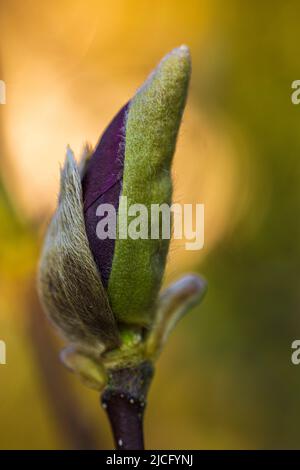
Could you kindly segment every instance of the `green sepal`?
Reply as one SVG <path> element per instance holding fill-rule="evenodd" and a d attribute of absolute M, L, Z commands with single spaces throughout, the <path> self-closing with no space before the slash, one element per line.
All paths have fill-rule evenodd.
<path fill-rule="evenodd" d="M 186 98 L 190 74 L 190 60 L 189 51 L 186 46 L 181 46 L 166 56 L 133 98 L 129 106 L 126 127 L 125 157 L 122 196 L 127 196 L 127 207 L 137 203 L 146 206 L 148 210 L 148 238 L 134 240 L 129 237 L 116 240 L 114 254 L 108 288 L 109 297 L 113 312 L 119 322 L 146 326 L 150 324 L 153 318 L 156 300 L 164 272 L 170 239 L 151 239 L 150 234 L 151 221 L 150 217 L 152 204 L 171 204 L 172 194 L 171 164 Z M 124 215 L 123 206 L 119 205 L 118 228 Z"/>

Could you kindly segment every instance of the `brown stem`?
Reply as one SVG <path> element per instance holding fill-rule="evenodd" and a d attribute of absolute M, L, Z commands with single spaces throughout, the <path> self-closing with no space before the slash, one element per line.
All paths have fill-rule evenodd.
<path fill-rule="evenodd" d="M 117 450 L 144 450 L 143 422 L 144 412 L 146 404 L 146 398 L 148 390 L 153 374 L 153 367 L 150 362 L 146 361 L 137 365 L 120 369 L 112 369 L 109 375 L 108 384 L 102 395 L 102 405 L 106 411 L 110 422 L 114 438 L 115 444 Z"/>

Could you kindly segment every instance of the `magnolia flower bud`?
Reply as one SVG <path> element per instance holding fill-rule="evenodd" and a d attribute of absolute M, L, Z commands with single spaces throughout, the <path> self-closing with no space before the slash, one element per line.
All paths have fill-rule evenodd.
<path fill-rule="evenodd" d="M 106 130 L 87 166 L 83 181 L 84 209 L 87 234 L 93 255 L 102 278 L 103 285 L 107 288 L 110 303 L 117 321 L 127 324 L 149 325 L 153 317 L 156 298 L 164 271 L 169 240 L 133 239 L 112 239 L 100 240 L 96 234 L 96 228 L 99 218 L 95 213 L 99 204 L 111 203 L 117 210 L 120 196 L 126 196 L 128 205 L 139 203 L 144 205 L 150 211 L 151 204 L 171 203 L 172 185 L 170 170 L 177 134 L 185 104 L 190 71 L 190 61 L 188 49 L 183 45 L 166 56 L 133 98 L 117 115 Z"/>
<path fill-rule="evenodd" d="M 190 56 L 187 46 L 181 46 L 166 56 L 135 95 L 119 112 L 107 128 L 94 151 L 87 146 L 79 166 L 75 162 L 72 151 L 68 148 L 65 165 L 61 173 L 61 186 L 57 210 L 49 226 L 41 258 L 39 273 L 39 290 L 41 298 L 49 317 L 74 347 L 62 354 L 64 362 L 84 377 L 85 382 L 101 387 L 103 380 L 102 367 L 96 370 L 100 355 L 106 368 L 134 361 L 154 360 L 175 323 L 191 303 L 200 299 L 205 289 L 205 283 L 196 276 L 190 276 L 167 291 L 166 295 L 158 296 L 164 272 L 169 243 L 169 239 L 135 239 L 118 237 L 101 239 L 97 236 L 98 213 L 97 208 L 103 204 L 111 204 L 117 212 L 117 225 L 121 225 L 121 215 L 125 208 L 120 205 L 121 196 L 126 196 L 128 205 L 139 203 L 150 209 L 152 204 L 171 204 L 172 184 L 170 169 L 178 131 L 185 103 L 190 73 Z M 85 360 L 82 356 L 97 358 L 97 362 Z"/>

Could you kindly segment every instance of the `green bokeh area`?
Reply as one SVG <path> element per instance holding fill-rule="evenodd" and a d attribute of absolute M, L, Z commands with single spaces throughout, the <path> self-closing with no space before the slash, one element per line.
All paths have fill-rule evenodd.
<path fill-rule="evenodd" d="M 211 39 L 218 46 L 207 50 L 208 62 L 203 48 L 193 47 L 192 99 L 212 120 L 229 122 L 242 139 L 236 142 L 237 155 L 247 154 L 247 165 L 240 173 L 240 187 L 248 187 L 249 197 L 241 212 L 243 194 L 236 193 L 236 211 L 242 214 L 233 226 L 194 269 L 202 273 L 208 281 L 208 293 L 202 305 L 182 320 L 160 360 L 150 394 L 146 417 L 147 448 L 207 449 L 262 448 L 300 448 L 300 368 L 291 363 L 291 342 L 300 338 L 300 108 L 291 103 L 292 82 L 300 78 L 300 63 L 298 47 L 300 38 L 299 20 L 300 5 L 297 1 L 275 2 L 248 2 L 231 0 L 214 2 L 214 15 L 211 27 Z M 7 176 L 7 159 L 1 158 L 9 198 L 1 189 L 0 212 L 1 229 L 0 268 L 1 287 L 0 338 L 7 340 L 8 364 L 0 367 L 0 448 L 61 448 L 72 447 L 53 409 L 53 404 L 45 390 L 34 351 L 34 342 L 28 333 L 30 310 L 26 286 L 33 274 L 37 257 L 40 229 L 30 221 L 21 221 L 14 208 L 17 204 Z M 113 446 L 103 411 L 99 407 L 97 394 L 83 390 L 74 377 L 68 377 L 68 384 L 93 425 L 99 430 L 99 447 L 105 448 Z M 209 83 L 203 80 L 204 63 L 220 64 L 211 70 Z M 182 17 L 173 18 L 165 27 L 171 31 L 181 27 Z M 197 44 L 197 31 L 193 31 L 194 44 Z"/>

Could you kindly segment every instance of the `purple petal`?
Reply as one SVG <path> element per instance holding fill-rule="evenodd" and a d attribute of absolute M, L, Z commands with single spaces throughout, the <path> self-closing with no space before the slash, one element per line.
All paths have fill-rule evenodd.
<path fill-rule="evenodd" d="M 125 149 L 125 140 L 126 120 L 128 105 L 127 103 L 119 112 L 112 121 L 105 131 L 92 156 L 87 166 L 85 174 L 82 182 L 83 192 L 84 212 L 87 236 L 89 241 L 90 247 L 99 271 L 101 275 L 103 285 L 107 287 L 114 252 L 115 240 L 111 239 L 100 240 L 96 234 L 96 227 L 101 218 L 95 214 L 99 204 L 110 203 L 118 210 L 120 192 L 121 194 L 124 163 Z"/>

